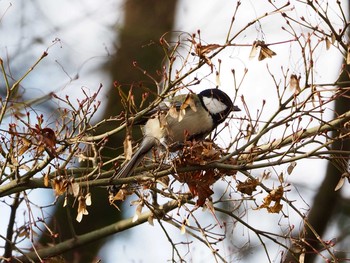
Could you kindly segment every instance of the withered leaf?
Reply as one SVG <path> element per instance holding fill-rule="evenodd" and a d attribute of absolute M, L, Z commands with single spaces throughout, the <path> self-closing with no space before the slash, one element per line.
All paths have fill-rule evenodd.
<path fill-rule="evenodd" d="M 89 193 L 85 196 L 79 196 L 78 201 L 78 213 L 76 219 L 79 222 L 81 222 L 83 215 L 87 215 L 89 214 L 86 207 L 91 205 L 91 194 Z"/>
<path fill-rule="evenodd" d="M 295 161 L 293 162 L 291 162 L 288 167 L 287 170 L 288 174 L 290 175 L 293 171 L 297 164 Z"/>
<path fill-rule="evenodd" d="M 124 149 L 125 158 L 126 160 L 130 160 L 132 156 L 132 143 L 131 136 L 129 135 L 127 135 L 123 143 Z"/>
<path fill-rule="evenodd" d="M 344 172 L 346 173 L 343 173 L 341 177 L 336 186 L 334 191 L 337 191 L 342 188 L 345 182 L 346 177 L 349 181 L 350 175 L 348 172 Z"/>
<path fill-rule="evenodd" d="M 179 174 L 180 182 L 185 182 L 188 186 L 190 191 L 194 197 L 198 197 L 196 204 L 199 206 L 203 206 L 205 203 L 206 199 L 210 197 L 214 192 L 211 190 L 211 186 L 218 180 L 218 178 L 213 170 L 206 169 L 208 170 L 204 171 L 196 171 L 184 173 Z"/>
<path fill-rule="evenodd" d="M 237 187 L 236 185 L 237 191 L 238 191 L 244 194 L 251 195 L 252 195 L 253 192 L 256 191 L 256 187 L 259 185 L 259 181 L 258 179 L 248 178 L 245 182 L 238 181 Z"/>
<path fill-rule="evenodd" d="M 149 216 L 148 219 L 148 223 L 152 226 L 154 226 L 154 218 L 153 214 Z"/>
<path fill-rule="evenodd" d="M 183 223 L 181 226 L 180 230 L 180 234 L 183 235 L 186 233 L 186 225 Z"/>
<path fill-rule="evenodd" d="M 31 141 L 25 138 L 23 138 L 21 139 L 22 145 L 23 146 L 19 149 L 18 154 L 18 155 L 22 155 L 31 147 L 32 143 Z"/>
<path fill-rule="evenodd" d="M 297 75 L 293 74 L 290 76 L 290 80 L 289 85 L 290 83 L 290 89 L 295 91 L 294 92 L 295 94 L 299 94 L 301 92 L 300 83 L 300 77 L 297 77 Z"/>
<path fill-rule="evenodd" d="M 277 54 L 269 48 L 267 44 L 263 41 L 257 40 L 259 41 L 254 41 L 250 52 L 249 57 L 250 60 L 254 58 L 256 55 L 260 47 L 260 50 L 258 58 L 259 61 L 265 60 L 263 59 L 267 58 L 271 58 Z"/>
<path fill-rule="evenodd" d="M 331 36 L 331 40 L 332 44 L 334 44 L 336 40 L 336 37 L 334 33 L 332 33 Z"/>
<path fill-rule="evenodd" d="M 254 41 L 249 55 L 249 59 L 252 60 L 256 55 L 258 51 L 258 41 Z"/>
<path fill-rule="evenodd" d="M 51 148 L 55 147 L 56 143 L 56 136 L 54 131 L 50 128 L 44 128 L 41 130 L 41 134 L 43 137 L 43 141 L 46 146 Z"/>
<path fill-rule="evenodd" d="M 274 189 L 264 198 L 263 203 L 259 208 L 259 209 L 266 208 L 269 213 L 278 213 L 282 210 L 283 206 L 281 203 L 284 191 L 282 186 L 280 186 L 276 189 Z M 271 207 L 271 203 L 274 202 L 274 203 Z"/>
<path fill-rule="evenodd" d="M 261 41 L 260 47 L 260 51 L 258 59 L 260 61 L 264 60 L 266 58 L 271 58 L 277 54 L 269 48 L 268 47 L 267 45 L 262 42 Z"/>
<path fill-rule="evenodd" d="M 44 186 L 47 187 L 49 186 L 49 173 L 46 173 L 44 176 Z"/>
<path fill-rule="evenodd" d="M 197 206 L 203 206 L 205 202 L 213 193 L 211 189 L 212 185 L 224 175 L 231 174 L 235 174 L 237 171 L 228 171 L 224 169 L 206 169 L 204 170 L 199 170 L 191 172 L 186 172 L 178 173 L 177 176 L 178 181 L 182 182 L 187 184 L 191 192 L 194 197 L 198 197 L 197 202 Z M 205 141 L 198 142 L 196 141 L 186 141 L 182 151 L 179 152 L 179 156 L 174 160 L 176 167 L 186 167 L 192 165 L 203 165 L 216 160 L 220 159 L 222 156 L 222 152 L 213 142 Z M 226 163 L 232 164 L 234 161 L 230 158 Z"/>
<path fill-rule="evenodd" d="M 51 184 L 56 196 L 59 196 L 66 192 L 68 185 L 67 180 L 66 180 L 61 176 L 59 176 L 55 178 L 51 181 Z"/>
<path fill-rule="evenodd" d="M 334 190 L 335 191 L 337 191 L 342 188 L 345 182 L 345 178 L 343 177 L 341 177 L 336 186 Z"/>
<path fill-rule="evenodd" d="M 196 47 L 196 51 L 197 55 L 202 56 L 203 56 L 215 50 L 220 47 L 221 47 L 220 45 L 216 44 L 211 44 L 205 45 L 197 44 Z"/>
<path fill-rule="evenodd" d="M 326 46 L 326 50 L 329 50 L 331 46 L 332 43 L 331 42 L 328 37 L 325 38 Z"/>
<path fill-rule="evenodd" d="M 143 206 L 143 202 L 137 202 L 139 203 L 136 208 L 134 216 L 132 220 L 133 223 L 137 221 L 142 212 Z"/>
<path fill-rule="evenodd" d="M 111 204 L 115 201 L 123 201 L 127 198 L 126 197 L 133 194 L 133 192 L 128 190 L 127 188 L 123 188 L 121 189 L 117 192 L 118 193 L 114 195 L 111 193 L 109 197 L 110 204 Z"/>

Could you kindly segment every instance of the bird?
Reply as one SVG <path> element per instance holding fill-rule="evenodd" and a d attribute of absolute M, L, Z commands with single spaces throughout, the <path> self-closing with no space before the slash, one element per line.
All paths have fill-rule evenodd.
<path fill-rule="evenodd" d="M 203 140 L 208 135 L 221 123 L 225 120 L 232 111 L 240 111 L 239 107 L 233 105 L 232 101 L 226 93 L 219 89 L 206 89 L 197 94 L 191 93 L 178 95 L 169 100 L 161 102 L 158 106 L 149 112 L 138 124 L 144 125 L 143 130 L 143 138 L 138 149 L 131 158 L 118 172 L 114 179 L 129 177 L 133 171 L 143 159 L 145 155 L 151 151 L 155 147 L 164 146 L 167 150 L 172 151 L 185 142 L 189 140 Z"/>

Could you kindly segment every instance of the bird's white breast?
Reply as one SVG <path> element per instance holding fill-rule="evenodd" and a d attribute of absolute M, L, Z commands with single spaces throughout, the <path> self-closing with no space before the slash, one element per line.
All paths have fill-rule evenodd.
<path fill-rule="evenodd" d="M 167 125 L 164 121 L 164 116 L 160 117 L 162 118 L 152 118 L 147 121 L 144 127 L 144 135 L 147 136 L 152 136 L 160 140 L 166 135 L 166 125 Z"/>

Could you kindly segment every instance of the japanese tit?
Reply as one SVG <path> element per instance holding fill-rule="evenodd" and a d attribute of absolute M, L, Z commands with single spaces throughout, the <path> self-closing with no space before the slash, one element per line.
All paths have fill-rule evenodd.
<path fill-rule="evenodd" d="M 202 140 L 221 123 L 225 120 L 231 111 L 241 111 L 238 107 L 234 106 L 228 95 L 219 89 L 206 89 L 198 94 L 190 93 L 186 95 L 179 95 L 174 97 L 169 101 L 165 101 L 159 104 L 160 105 L 150 112 L 147 119 L 139 124 L 144 124 L 143 132 L 144 137 L 138 149 L 127 164 L 122 167 L 115 178 L 121 178 L 130 176 L 133 170 L 141 162 L 143 158 L 153 147 L 161 145 L 167 146 L 168 150 L 172 151 L 172 145 L 178 145 L 190 139 Z"/>

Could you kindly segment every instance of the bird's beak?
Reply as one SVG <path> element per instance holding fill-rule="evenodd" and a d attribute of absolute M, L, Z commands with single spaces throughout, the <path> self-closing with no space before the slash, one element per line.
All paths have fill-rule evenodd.
<path fill-rule="evenodd" d="M 234 105 L 232 111 L 241 111 L 241 109 L 237 106 Z"/>

